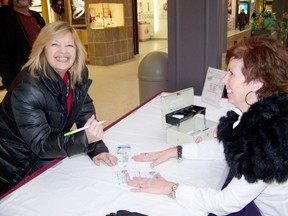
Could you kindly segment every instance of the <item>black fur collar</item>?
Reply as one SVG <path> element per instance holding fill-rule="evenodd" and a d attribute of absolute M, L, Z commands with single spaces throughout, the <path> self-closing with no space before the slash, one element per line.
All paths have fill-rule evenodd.
<path fill-rule="evenodd" d="M 238 178 L 239 178 L 243 175 L 248 182 L 252 183 L 262 179 L 265 182 L 273 182 L 271 181 L 283 182 L 288 179 L 288 94 L 281 94 L 279 95 L 269 97 L 252 105 L 247 112 L 244 112 L 239 123 L 233 130 L 233 123 L 238 120 L 238 114 L 232 111 L 228 112 L 226 117 L 222 117 L 218 126 L 218 139 L 223 142 L 226 159 L 233 175 Z"/>

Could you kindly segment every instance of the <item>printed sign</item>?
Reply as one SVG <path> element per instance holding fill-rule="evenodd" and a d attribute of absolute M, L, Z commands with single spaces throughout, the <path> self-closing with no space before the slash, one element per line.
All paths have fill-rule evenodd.
<path fill-rule="evenodd" d="M 226 71 L 221 70 L 209 67 L 207 71 L 204 87 L 202 93 L 202 101 L 204 102 L 215 106 L 218 107 L 220 106 L 220 101 L 223 93 L 224 87 L 224 86 L 221 82 L 221 81 L 224 77 L 226 73 Z"/>

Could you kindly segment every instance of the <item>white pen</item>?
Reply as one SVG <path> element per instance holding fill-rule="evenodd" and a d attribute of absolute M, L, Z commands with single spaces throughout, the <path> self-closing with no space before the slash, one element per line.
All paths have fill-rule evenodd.
<path fill-rule="evenodd" d="M 88 126 L 85 126 L 81 128 L 71 131 L 65 133 L 64 136 L 68 136 L 76 133 L 84 130 L 90 127 L 90 125 L 86 125 Z M 103 124 L 105 121 L 99 121 L 98 124 L 99 125 Z"/>

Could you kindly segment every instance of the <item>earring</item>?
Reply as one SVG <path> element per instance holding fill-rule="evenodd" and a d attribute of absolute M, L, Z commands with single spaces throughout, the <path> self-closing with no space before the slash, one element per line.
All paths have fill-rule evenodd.
<path fill-rule="evenodd" d="M 249 94 L 253 93 L 253 91 L 251 91 L 247 93 L 245 97 L 245 101 L 247 105 L 251 106 L 253 104 L 248 103 L 248 100 L 247 99 Z"/>

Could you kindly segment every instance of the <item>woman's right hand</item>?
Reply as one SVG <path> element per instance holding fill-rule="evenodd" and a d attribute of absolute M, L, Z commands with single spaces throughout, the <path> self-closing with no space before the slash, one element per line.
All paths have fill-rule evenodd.
<path fill-rule="evenodd" d="M 92 115 L 87 121 L 85 124 L 85 126 L 88 125 L 90 125 L 90 127 L 86 129 L 85 130 L 88 141 L 88 144 L 90 144 L 98 141 L 103 139 L 103 133 L 104 135 L 103 126 L 97 123 L 99 122 L 95 119 L 95 115 Z"/>
<path fill-rule="evenodd" d="M 133 156 L 132 159 L 138 162 L 147 162 L 152 161 L 152 163 L 150 165 L 152 168 L 166 161 L 171 158 L 177 157 L 177 148 L 175 147 L 173 147 L 159 152 L 157 152 L 141 153 L 138 155 Z"/>

